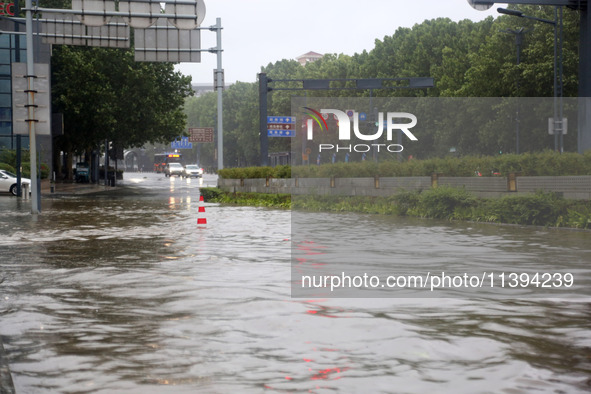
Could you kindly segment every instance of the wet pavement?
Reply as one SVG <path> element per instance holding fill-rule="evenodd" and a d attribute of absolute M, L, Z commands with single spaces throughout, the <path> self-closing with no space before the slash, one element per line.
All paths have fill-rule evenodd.
<path fill-rule="evenodd" d="M 199 187 L 216 185 L 215 177 L 207 176 L 201 181 L 135 173 L 125 175 L 124 187 L 89 192 L 44 194 L 41 216 L 30 215 L 30 203 L 0 195 L 0 247 L 3 257 L 0 261 L 0 333 L 16 393 L 341 393 L 489 393 L 586 393 L 591 388 L 591 299 L 581 294 L 558 299 L 421 298 L 291 298 L 291 211 L 218 205 L 200 201 Z M 352 231 L 373 236 L 383 247 L 394 244 L 398 257 L 418 264 L 444 258 L 457 262 L 529 261 L 544 267 L 561 258 L 569 261 L 579 278 L 589 277 L 590 232 L 559 232 L 549 229 L 481 225 L 350 214 L 311 214 L 331 227 L 335 239 L 351 237 Z M 392 264 L 392 259 L 376 260 L 372 264 Z M 197 226 L 197 218 L 207 218 L 207 225 Z"/>

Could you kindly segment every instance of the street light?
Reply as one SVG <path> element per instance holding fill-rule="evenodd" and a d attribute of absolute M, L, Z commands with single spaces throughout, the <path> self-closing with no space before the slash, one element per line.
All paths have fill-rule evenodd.
<path fill-rule="evenodd" d="M 515 35 L 516 52 L 516 64 L 519 68 L 520 62 L 520 58 L 521 46 L 523 42 L 523 38 L 525 34 L 528 30 L 522 27 L 516 30 L 510 29 L 501 30 L 502 32 L 511 34 Z M 520 113 L 519 101 L 517 101 L 516 116 L 515 120 L 516 122 L 515 126 L 516 142 L 516 154 L 520 154 L 520 118 L 519 111 Z M 519 96 L 520 85 L 519 76 L 518 74 L 516 82 L 516 91 Z M 519 14 L 523 14 L 521 12 L 517 11 Z M 506 11 L 512 11 L 511 9 Z"/>
<path fill-rule="evenodd" d="M 554 104 L 553 131 L 555 139 L 555 151 L 563 152 L 563 99 L 562 76 L 563 72 L 562 49 L 563 30 L 562 15 L 562 6 L 555 6 L 555 17 L 554 21 L 546 19 L 525 15 L 522 11 L 502 8 L 496 8 L 499 13 L 537 21 L 544 23 L 550 24 L 554 26 Z M 560 43 L 558 39 L 558 32 L 560 29 Z M 558 98 L 560 101 L 559 112 L 558 109 Z M 560 141 L 558 136 L 557 131 L 560 133 Z M 558 15 L 560 8 L 560 19 Z M 557 73 L 557 67 L 559 70 Z"/>

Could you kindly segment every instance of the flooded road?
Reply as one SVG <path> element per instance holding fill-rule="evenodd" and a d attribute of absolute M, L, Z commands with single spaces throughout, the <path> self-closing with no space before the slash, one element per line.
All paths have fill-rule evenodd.
<path fill-rule="evenodd" d="M 291 298 L 291 215 L 290 211 L 204 204 L 205 212 L 199 212 L 199 185 L 215 185 L 215 177 L 206 175 L 204 181 L 169 178 L 155 174 L 125 174 L 125 184 L 132 188 L 90 196 L 69 196 L 43 200 L 43 213 L 37 217 L 30 215 L 30 204 L 8 196 L 0 196 L 0 278 L 0 331 L 17 393 L 391 393 L 582 393 L 591 391 L 591 300 L 584 296 L 541 300 L 458 298 L 427 299 L 409 298 Z M 453 241 L 454 253 L 466 260 L 507 259 L 503 239 L 519 244 L 518 252 L 535 261 L 551 253 L 590 263 L 591 233 L 560 231 L 532 228 L 504 231 L 504 227 L 364 216 L 355 222 L 369 233 L 386 237 L 401 227 L 428 240 L 418 252 L 416 244 L 397 237 L 400 254 L 428 259 L 442 255 L 442 244 Z M 323 221 L 338 224 L 357 216 L 323 215 Z M 197 218 L 205 216 L 208 225 L 197 227 Z M 580 276 L 590 273 L 581 263 Z"/>

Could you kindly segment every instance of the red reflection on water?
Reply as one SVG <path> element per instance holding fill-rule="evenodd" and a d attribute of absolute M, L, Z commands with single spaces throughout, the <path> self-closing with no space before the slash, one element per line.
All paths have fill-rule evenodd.
<path fill-rule="evenodd" d="M 324 254 L 324 252 L 316 251 L 314 250 L 317 249 L 324 249 L 327 247 L 325 246 L 319 245 L 317 244 L 313 241 L 304 241 L 302 242 L 297 244 L 297 246 L 296 246 L 298 250 L 303 251 L 308 255 L 313 255 Z"/>
<path fill-rule="evenodd" d="M 345 318 L 349 316 L 339 316 L 338 314 L 344 313 L 346 311 L 342 308 L 325 306 L 319 304 L 312 306 L 316 309 L 309 309 L 305 312 L 308 314 L 318 316 L 332 318 Z"/>
<path fill-rule="evenodd" d="M 350 368 L 346 367 L 341 368 L 339 367 L 333 367 L 335 368 L 330 368 L 322 370 L 319 371 L 310 378 L 312 380 L 335 380 L 340 379 L 343 377 L 341 376 L 332 376 L 335 374 L 340 374 L 340 373 L 348 370 Z"/>

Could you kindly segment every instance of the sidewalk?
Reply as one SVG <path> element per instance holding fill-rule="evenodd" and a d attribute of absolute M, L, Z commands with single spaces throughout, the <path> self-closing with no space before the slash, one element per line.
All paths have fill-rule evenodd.
<path fill-rule="evenodd" d="M 114 187 L 110 186 L 106 186 L 103 184 L 82 183 L 70 182 L 60 182 L 52 183 L 48 180 L 41 180 L 41 192 L 42 196 L 46 197 L 66 195 L 78 195 L 103 192 L 117 190 L 124 184 L 122 180 L 119 185 Z M 51 190 L 53 185 L 53 191 Z"/>

